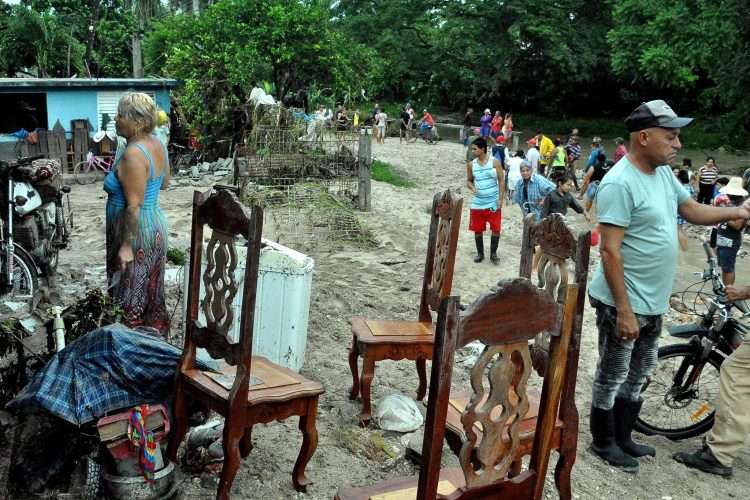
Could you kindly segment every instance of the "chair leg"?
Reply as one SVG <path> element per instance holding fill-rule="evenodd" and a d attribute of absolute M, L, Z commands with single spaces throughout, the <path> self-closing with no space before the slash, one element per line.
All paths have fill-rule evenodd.
<path fill-rule="evenodd" d="M 304 473 L 306 466 L 316 450 L 318 441 L 318 435 L 316 427 L 317 408 L 318 400 L 317 396 L 308 399 L 307 411 L 305 415 L 299 417 L 299 428 L 302 433 L 303 438 L 302 443 L 298 457 L 293 469 L 292 477 L 294 485 L 296 491 L 302 492 L 306 492 L 306 488 L 309 483 Z"/>
<path fill-rule="evenodd" d="M 217 492 L 216 500 L 230 500 L 230 494 L 232 485 L 240 464 L 240 442 L 246 430 L 241 427 L 237 428 L 237 422 L 234 422 L 230 419 L 226 419 L 223 434 L 223 441 L 224 461 Z"/>
<path fill-rule="evenodd" d="M 358 372 L 358 359 L 359 355 L 356 336 L 353 336 L 352 345 L 349 351 L 349 364 L 353 381 L 349 397 L 350 400 L 355 400 L 359 394 L 360 384 Z"/>
<path fill-rule="evenodd" d="M 521 460 L 517 460 L 512 462 L 509 472 L 509 477 L 515 477 L 520 475 L 522 471 L 522 462 Z"/>
<path fill-rule="evenodd" d="M 423 400 L 426 394 L 427 386 L 426 364 L 426 360 L 422 358 L 416 360 L 417 373 L 419 378 L 419 382 L 417 390 L 417 395 L 416 399 L 419 401 Z"/>
<path fill-rule="evenodd" d="M 576 457 L 576 451 L 574 448 L 570 454 L 568 449 L 566 452 L 561 451 L 555 469 L 555 482 L 559 497 L 563 500 L 572 500 L 571 477 L 571 473 Z"/>
<path fill-rule="evenodd" d="M 176 385 L 173 420 L 173 427 L 167 450 L 167 458 L 175 464 L 177 461 L 177 455 L 180 445 L 186 434 L 188 423 L 188 413 L 186 397 L 182 389 L 183 382 L 179 378 Z"/>
<path fill-rule="evenodd" d="M 371 419 L 371 386 L 374 375 L 375 361 L 366 352 L 363 359 L 361 382 L 361 395 L 363 404 L 360 419 L 360 425 L 366 428 L 369 424 Z"/>
<path fill-rule="evenodd" d="M 253 449 L 252 438 L 252 426 L 250 426 L 245 429 L 242 439 L 240 443 L 240 454 L 243 459 L 247 457 Z"/>

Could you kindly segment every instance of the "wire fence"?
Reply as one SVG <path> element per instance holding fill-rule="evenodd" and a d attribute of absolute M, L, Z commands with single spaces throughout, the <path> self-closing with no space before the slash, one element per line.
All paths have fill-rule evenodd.
<path fill-rule="evenodd" d="M 238 146 L 235 155 L 235 184 L 240 186 L 245 202 L 259 204 L 265 207 L 267 233 L 275 240 L 285 245 L 308 250 L 338 246 L 346 242 L 368 245 L 374 243 L 372 233 L 359 221 L 355 208 L 359 185 L 359 133 L 351 130 L 334 130 L 321 121 L 312 121 L 293 127 L 258 126 L 254 128 L 247 145 Z"/>

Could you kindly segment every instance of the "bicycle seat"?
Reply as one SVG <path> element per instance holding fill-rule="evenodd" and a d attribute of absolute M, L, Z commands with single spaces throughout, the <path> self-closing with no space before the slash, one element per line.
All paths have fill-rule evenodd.
<path fill-rule="evenodd" d="M 62 185 L 60 191 L 65 194 L 69 194 L 71 191 L 71 187 L 67 185 Z"/>

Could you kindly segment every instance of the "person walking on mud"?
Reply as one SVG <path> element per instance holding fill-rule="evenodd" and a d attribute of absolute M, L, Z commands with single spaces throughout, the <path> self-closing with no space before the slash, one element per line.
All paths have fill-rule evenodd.
<path fill-rule="evenodd" d="M 463 145 L 468 148 L 468 141 L 471 134 L 471 124 L 473 109 L 470 107 L 468 107 L 463 119 L 462 137 Z"/>
<path fill-rule="evenodd" d="M 665 101 L 656 100 L 639 105 L 625 120 L 630 136 L 630 152 L 609 171 L 600 184 L 597 195 L 597 214 L 601 230 L 600 261 L 589 290 L 591 304 L 596 309 L 599 353 L 592 391 L 590 422 L 593 452 L 607 462 L 628 472 L 636 472 L 640 466 L 636 458 L 656 454 L 655 448 L 633 442 L 631 434 L 643 402 L 640 395 L 644 383 L 657 365 L 658 339 L 661 332 L 662 315 L 668 311 L 673 279 L 678 260 L 677 213 L 693 224 L 709 225 L 728 220 L 750 218 L 750 203 L 730 208 L 701 205 L 692 199 L 672 173 L 670 166 L 681 148 L 680 129 L 692 122 L 692 118 L 678 117 Z"/>
<path fill-rule="evenodd" d="M 706 162 L 698 171 L 699 185 L 698 202 L 701 203 L 710 205 L 714 196 L 714 187 L 719 176 L 719 171 L 717 166 L 713 157 L 707 157 Z"/>
<path fill-rule="evenodd" d="M 473 142 L 470 147 L 475 158 L 467 164 L 467 187 L 474 195 L 471 203 L 469 228 L 475 235 L 475 241 L 477 252 L 474 262 L 478 263 L 484 260 L 483 234 L 488 224 L 491 231 L 490 254 L 490 261 L 496 265 L 500 263 L 497 254 L 501 229 L 503 198 L 505 188 L 504 173 L 500 162 L 488 154 L 487 142 L 484 137 L 478 137 Z"/>

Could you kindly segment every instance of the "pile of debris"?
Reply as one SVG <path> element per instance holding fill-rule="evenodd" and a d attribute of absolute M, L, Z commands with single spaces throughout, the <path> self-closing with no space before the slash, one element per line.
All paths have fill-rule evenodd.
<path fill-rule="evenodd" d="M 215 184 L 231 184 L 233 179 L 234 169 L 234 165 L 233 158 L 220 158 L 213 162 L 204 162 L 193 165 L 188 168 L 183 168 L 177 171 L 171 182 L 175 185 L 180 186 L 187 186 L 204 187 L 211 186 Z"/>

